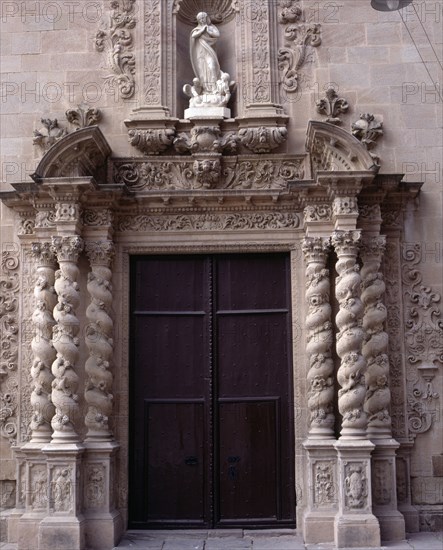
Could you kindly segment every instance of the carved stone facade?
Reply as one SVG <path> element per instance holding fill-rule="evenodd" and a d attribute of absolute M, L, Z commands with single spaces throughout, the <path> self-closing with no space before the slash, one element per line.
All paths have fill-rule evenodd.
<path fill-rule="evenodd" d="M 56 548 L 61 550 L 112 549 L 127 528 L 131 496 L 128 481 L 130 458 L 130 343 L 131 257 L 137 255 L 237 254 L 285 252 L 290 258 L 292 332 L 288 349 L 293 360 L 296 517 L 292 518 L 307 543 L 334 543 L 339 549 L 364 544 L 378 549 L 382 540 L 403 540 L 406 531 L 438 527 L 442 475 L 440 449 L 442 402 L 441 237 L 435 235 L 440 221 L 438 168 L 429 171 L 427 151 L 434 139 L 437 104 L 406 104 L 413 88 L 406 86 L 400 99 L 398 82 L 417 81 L 416 71 L 394 60 L 412 56 L 400 23 L 375 18 L 369 1 L 343 7 L 343 19 L 333 5 L 292 0 L 244 2 L 233 0 L 105 0 L 99 17 L 92 21 L 90 12 L 73 13 L 39 35 L 17 67 L 43 66 L 65 66 L 64 82 L 79 78 L 83 86 L 67 86 L 67 96 L 53 102 L 18 101 L 13 81 L 6 83 L 3 105 L 11 111 L 6 139 L 5 184 L 1 191 L 0 350 L 0 479 L 0 506 L 7 509 L 7 539 L 20 550 Z M 214 83 L 226 88 L 210 91 L 211 82 L 195 82 L 189 40 L 194 29 L 215 26 L 206 65 L 215 60 L 223 68 Z M 19 48 L 16 38 L 5 57 L 8 68 Z M 27 23 L 8 13 L 12 30 Z M 381 71 L 388 59 L 396 85 Z M 100 92 L 97 101 L 83 95 L 94 86 Z M 410 172 L 423 162 L 420 175 Z M 217 97 L 222 101 L 201 111 Z"/>

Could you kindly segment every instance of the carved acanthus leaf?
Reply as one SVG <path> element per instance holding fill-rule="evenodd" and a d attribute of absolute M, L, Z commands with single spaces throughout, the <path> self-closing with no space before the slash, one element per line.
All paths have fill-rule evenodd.
<path fill-rule="evenodd" d="M 287 140 L 287 129 L 284 127 L 268 127 L 263 126 L 255 128 L 244 128 L 239 131 L 240 142 L 251 151 L 255 153 L 268 153 L 275 149 Z"/>
<path fill-rule="evenodd" d="M 284 90 L 289 93 L 293 93 L 298 89 L 299 83 L 299 71 L 307 60 L 308 54 L 312 47 L 318 47 L 321 43 L 321 28 L 320 24 L 309 24 L 300 22 L 303 18 L 303 13 L 298 3 L 298 0 L 285 0 L 280 2 L 279 23 L 286 25 L 284 31 L 285 45 L 278 50 L 278 56 L 279 68 L 283 75 L 282 85 Z"/>
<path fill-rule="evenodd" d="M 100 109 L 88 107 L 90 106 L 84 102 L 77 106 L 77 109 L 70 109 L 66 111 L 66 117 L 69 122 L 74 125 L 79 127 L 78 129 L 84 128 L 98 124 L 102 117 Z"/>
<path fill-rule="evenodd" d="M 317 101 L 316 105 L 318 113 L 325 114 L 327 117 L 326 122 L 337 125 L 341 124 L 342 120 L 337 116 L 348 111 L 349 105 L 346 99 L 339 97 L 336 91 L 333 87 L 329 87 L 326 92 L 326 97 L 321 99 Z"/>
<path fill-rule="evenodd" d="M 163 128 L 161 129 L 131 129 L 128 131 L 129 141 L 131 145 L 135 147 L 143 153 L 147 155 L 157 155 L 166 150 L 170 146 L 172 145 L 175 135 L 175 130 L 171 128 Z"/>

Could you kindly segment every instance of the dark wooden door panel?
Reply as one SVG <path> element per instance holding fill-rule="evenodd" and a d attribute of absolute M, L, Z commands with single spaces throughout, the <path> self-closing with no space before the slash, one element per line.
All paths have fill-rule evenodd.
<path fill-rule="evenodd" d="M 171 523 L 187 521 L 204 523 L 205 482 L 206 472 L 205 450 L 207 446 L 204 435 L 204 403 L 156 403 L 145 401 L 146 461 L 144 470 L 147 475 L 146 493 L 147 501 L 147 518 L 148 522 Z"/>
<path fill-rule="evenodd" d="M 131 328 L 130 469 L 130 528 L 173 527 L 262 526 L 293 525 L 295 512 L 293 465 L 292 374 L 291 364 L 288 256 L 284 254 L 260 255 L 247 255 L 135 257 L 132 262 Z"/>
<path fill-rule="evenodd" d="M 264 520 L 276 521 L 279 516 L 277 488 L 279 484 L 278 459 L 279 452 L 278 445 L 278 400 L 270 401 L 253 401 L 221 402 L 219 408 L 219 419 L 220 441 L 219 453 L 220 473 L 219 477 L 220 497 L 220 506 L 219 517 L 221 526 L 224 522 Z"/>

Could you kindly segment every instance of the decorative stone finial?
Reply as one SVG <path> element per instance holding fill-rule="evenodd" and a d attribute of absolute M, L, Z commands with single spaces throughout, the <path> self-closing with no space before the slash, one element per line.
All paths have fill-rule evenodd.
<path fill-rule="evenodd" d="M 344 113 L 349 109 L 349 105 L 346 99 L 339 97 L 335 89 L 332 86 L 327 89 L 326 93 L 326 97 L 321 99 L 316 102 L 317 112 L 323 114 L 327 115 L 326 122 L 337 125 L 341 125 L 342 121 L 338 116 L 339 114 Z"/>
<path fill-rule="evenodd" d="M 70 109 L 66 111 L 66 117 L 69 122 L 74 125 L 78 126 L 78 129 L 84 128 L 95 125 L 101 120 L 102 115 L 99 109 L 89 107 L 89 105 L 84 102 L 77 106 L 77 109 Z"/>

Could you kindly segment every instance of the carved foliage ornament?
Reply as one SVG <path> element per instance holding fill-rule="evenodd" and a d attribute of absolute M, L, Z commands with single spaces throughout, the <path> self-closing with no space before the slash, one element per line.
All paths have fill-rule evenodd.
<path fill-rule="evenodd" d="M 439 305 L 441 301 L 441 295 L 423 283 L 423 277 L 418 267 L 422 259 L 422 246 L 418 244 L 404 246 L 403 252 L 402 279 L 405 305 L 404 311 L 405 317 L 405 342 L 407 361 L 408 423 L 410 432 L 414 434 L 424 433 L 429 430 L 436 417 L 436 408 L 435 401 L 439 398 L 439 394 L 433 390 L 432 381 L 438 369 L 443 363 L 443 322 Z"/>
<path fill-rule="evenodd" d="M 340 125 L 342 122 L 338 115 L 348 112 L 349 105 L 346 99 L 339 97 L 336 91 L 333 87 L 329 87 L 326 92 L 326 97 L 321 99 L 317 101 L 316 105 L 318 113 L 325 114 L 327 117 L 326 122 L 337 125 Z"/>
<path fill-rule="evenodd" d="M 284 127 L 266 127 L 262 126 L 257 128 L 245 128 L 240 130 L 239 133 L 240 142 L 248 149 L 255 153 L 268 153 L 275 149 L 287 140 L 287 129 Z"/>
<path fill-rule="evenodd" d="M 18 309 L 19 277 L 18 273 L 19 263 L 19 249 L 11 245 L 11 249 L 2 250 L 1 261 L 0 286 L 0 414 L 0 434 L 13 444 L 17 434 L 17 380 L 16 375 L 18 356 L 18 336 L 19 324 Z"/>
<path fill-rule="evenodd" d="M 147 155 L 157 155 L 166 150 L 173 142 L 175 135 L 175 129 L 162 128 L 164 129 L 131 129 L 128 131 L 129 141 L 131 145 L 135 147 L 143 153 Z"/>
<path fill-rule="evenodd" d="M 74 125 L 78 127 L 78 129 L 84 128 L 95 125 L 101 120 L 101 112 L 99 109 L 90 107 L 84 102 L 77 106 L 77 109 L 70 109 L 66 111 L 66 117 L 69 122 Z"/>
<path fill-rule="evenodd" d="M 133 30 L 136 24 L 135 11 L 135 0 L 111 0 L 109 3 L 110 10 L 108 22 L 96 33 L 95 40 L 95 46 L 97 51 L 106 53 L 106 68 L 112 73 L 105 77 L 105 82 L 112 88 L 117 88 L 120 94 L 123 99 L 129 99 L 134 95 L 135 89 L 135 57 L 133 51 Z"/>
<path fill-rule="evenodd" d="M 345 504 L 348 509 L 361 509 L 366 507 L 368 494 L 368 482 L 366 472 L 365 473 L 366 467 L 363 463 L 347 463 L 345 466 Z"/>
<path fill-rule="evenodd" d="M 144 45 L 144 94 L 146 105 L 159 105 L 161 102 L 161 50 L 161 23 L 160 2 L 164 0 L 145 0 L 145 12 Z"/>
<path fill-rule="evenodd" d="M 65 128 L 61 128 L 58 124 L 58 119 L 41 118 L 41 122 L 44 126 L 38 130 L 34 130 L 34 134 L 33 143 L 41 148 L 45 153 L 51 147 L 58 141 L 67 134 L 67 130 Z"/>
<path fill-rule="evenodd" d="M 321 26 L 317 24 L 302 23 L 303 17 L 303 13 L 298 4 L 299 0 L 280 0 L 279 5 L 279 19 L 280 23 L 285 25 L 284 33 L 285 43 L 284 47 L 279 49 L 278 54 L 279 69 L 283 74 L 283 78 L 282 85 L 284 90 L 289 93 L 293 93 L 298 89 L 299 83 L 299 71 L 307 60 L 310 48 L 317 47 L 321 44 Z"/>

